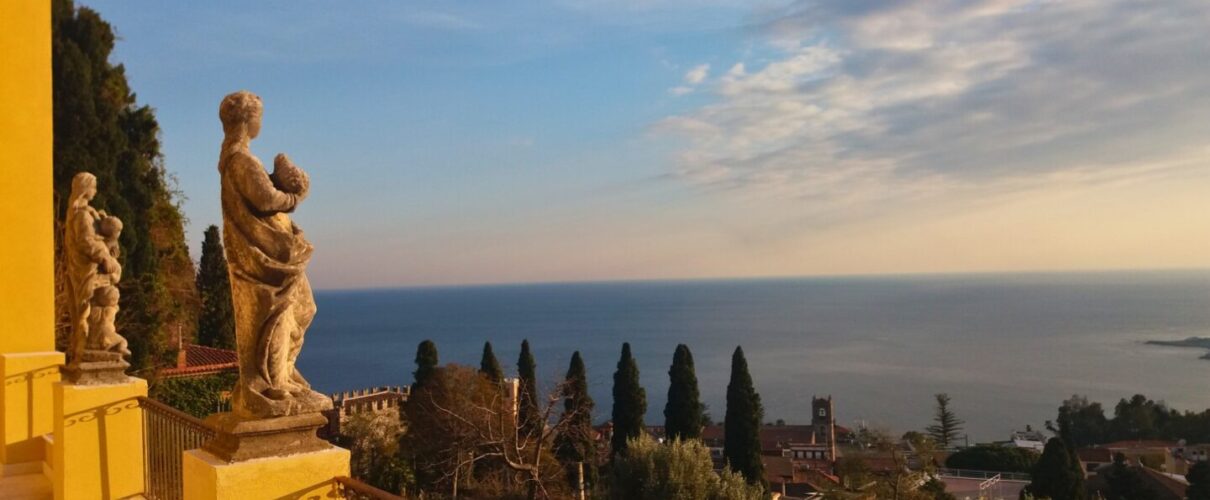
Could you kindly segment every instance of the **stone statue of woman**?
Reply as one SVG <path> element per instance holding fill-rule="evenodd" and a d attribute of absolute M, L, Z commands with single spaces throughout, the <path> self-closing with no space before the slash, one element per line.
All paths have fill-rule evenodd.
<path fill-rule="evenodd" d="M 122 358 L 130 354 L 125 340 L 116 331 L 114 323 L 118 309 L 119 295 L 117 285 L 121 275 L 121 267 L 118 261 L 118 239 L 121 229 L 121 220 L 89 205 L 97 191 L 97 180 L 91 173 L 81 172 L 74 177 L 68 203 L 64 233 L 64 244 L 71 333 L 69 338 L 67 375 L 69 380 L 78 383 L 95 383 L 116 382 L 125 379 L 124 369 L 129 366 Z"/>
<path fill-rule="evenodd" d="M 263 108 L 261 98 L 249 92 L 241 91 L 226 96 L 220 104 L 219 115 L 225 132 L 218 167 L 221 178 L 221 201 L 224 225 L 223 240 L 229 269 L 234 309 L 240 379 L 233 397 L 233 413 L 240 419 L 257 419 L 297 415 L 331 408 L 331 400 L 312 390 L 295 366 L 305 333 L 317 311 L 305 270 L 313 250 L 302 231 L 288 216 L 308 195 L 309 178 L 283 155 L 278 155 L 272 177 L 250 150 L 250 141 L 259 135 Z"/>

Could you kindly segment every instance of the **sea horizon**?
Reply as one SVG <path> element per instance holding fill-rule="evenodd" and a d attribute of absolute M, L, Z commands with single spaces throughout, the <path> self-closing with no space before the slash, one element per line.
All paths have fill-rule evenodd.
<path fill-rule="evenodd" d="M 881 279 L 943 278 L 1052 275 L 1150 274 L 1165 273 L 1210 273 L 1210 267 L 1156 267 L 1152 268 L 1113 268 L 1057 269 L 997 270 L 897 272 L 881 273 L 857 273 L 778 275 L 752 275 L 654 278 L 609 278 L 574 280 L 548 280 L 417 284 L 321 287 L 314 287 L 312 291 L 325 293 L 383 291 L 423 289 L 498 287 L 514 287 L 560 285 L 671 283 L 721 282 L 730 281 L 778 281 L 782 280 Z"/>
<path fill-rule="evenodd" d="M 1200 411 L 1210 406 L 1210 396 L 1199 388 L 1210 367 L 1197 349 L 1144 345 L 1144 341 L 1210 336 L 1210 270 L 1105 271 L 753 278 L 439 286 L 316 291 L 318 313 L 299 362 L 301 370 L 320 391 L 331 393 L 374 386 L 410 384 L 416 345 L 427 338 L 436 342 L 442 361 L 478 367 L 483 342 L 490 341 L 507 374 L 513 375 L 520 341 L 528 338 L 537 359 L 540 383 L 546 387 L 563 374 L 573 351 L 580 350 L 588 366 L 590 391 L 596 402 L 595 423 L 607 421 L 611 408 L 610 387 L 621 343 L 631 342 L 648 396 L 647 425 L 662 425 L 668 368 L 676 344 L 687 343 L 694 355 L 703 399 L 716 422 L 723 419 L 731 352 L 742 345 L 765 407 L 765 420 L 808 424 L 811 396 L 833 396 L 839 424 L 853 428 L 864 425 L 898 434 L 930 425 L 935 393 L 948 393 L 972 443 L 1006 439 L 1012 430 L 1042 429 L 1064 399 L 1078 393 L 1104 404 L 1110 417 L 1117 400 L 1141 393 L 1179 409 Z"/>

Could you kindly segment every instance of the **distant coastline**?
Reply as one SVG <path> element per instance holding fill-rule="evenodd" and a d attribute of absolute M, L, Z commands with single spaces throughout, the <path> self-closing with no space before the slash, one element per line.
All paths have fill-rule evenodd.
<path fill-rule="evenodd" d="M 1208 351 L 1199 358 L 1210 360 L 1210 337 L 1189 337 L 1182 340 L 1167 341 L 1159 340 L 1150 340 L 1145 342 L 1145 344 L 1154 345 L 1174 347 L 1200 348 Z"/>

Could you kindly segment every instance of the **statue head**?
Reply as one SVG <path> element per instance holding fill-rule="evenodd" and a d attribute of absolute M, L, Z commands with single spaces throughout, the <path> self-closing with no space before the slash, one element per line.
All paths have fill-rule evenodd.
<path fill-rule="evenodd" d="M 225 134 L 229 136 L 236 134 L 246 134 L 250 139 L 258 136 L 260 131 L 263 108 L 262 100 L 256 95 L 247 91 L 239 91 L 227 95 L 220 104 L 219 115 Z"/>
<path fill-rule="evenodd" d="M 104 238 L 108 242 L 116 242 L 118 239 L 123 228 L 123 224 L 120 219 L 115 216 L 109 215 L 102 218 L 101 219 L 98 224 L 98 234 Z"/>
<path fill-rule="evenodd" d="M 70 206 L 87 205 L 97 193 L 97 182 L 96 178 L 93 174 L 86 172 L 80 172 L 73 177 L 70 197 L 69 202 Z"/>

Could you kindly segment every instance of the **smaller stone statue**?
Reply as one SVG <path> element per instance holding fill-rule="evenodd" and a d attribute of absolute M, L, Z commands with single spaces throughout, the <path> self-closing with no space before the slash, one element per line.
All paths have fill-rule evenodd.
<path fill-rule="evenodd" d="M 67 272 L 69 307 L 72 328 L 69 340 L 68 364 L 65 371 L 68 380 L 78 384 L 99 384 L 126 381 L 125 369 L 130 365 L 123 359 L 130 354 L 126 340 L 117 333 L 115 325 L 120 295 L 117 285 L 121 278 L 121 267 L 118 261 L 120 251 L 118 241 L 123 225 L 118 218 L 95 209 L 89 204 L 96 193 L 96 177 L 83 171 L 73 178 L 64 232 L 64 247 Z"/>

